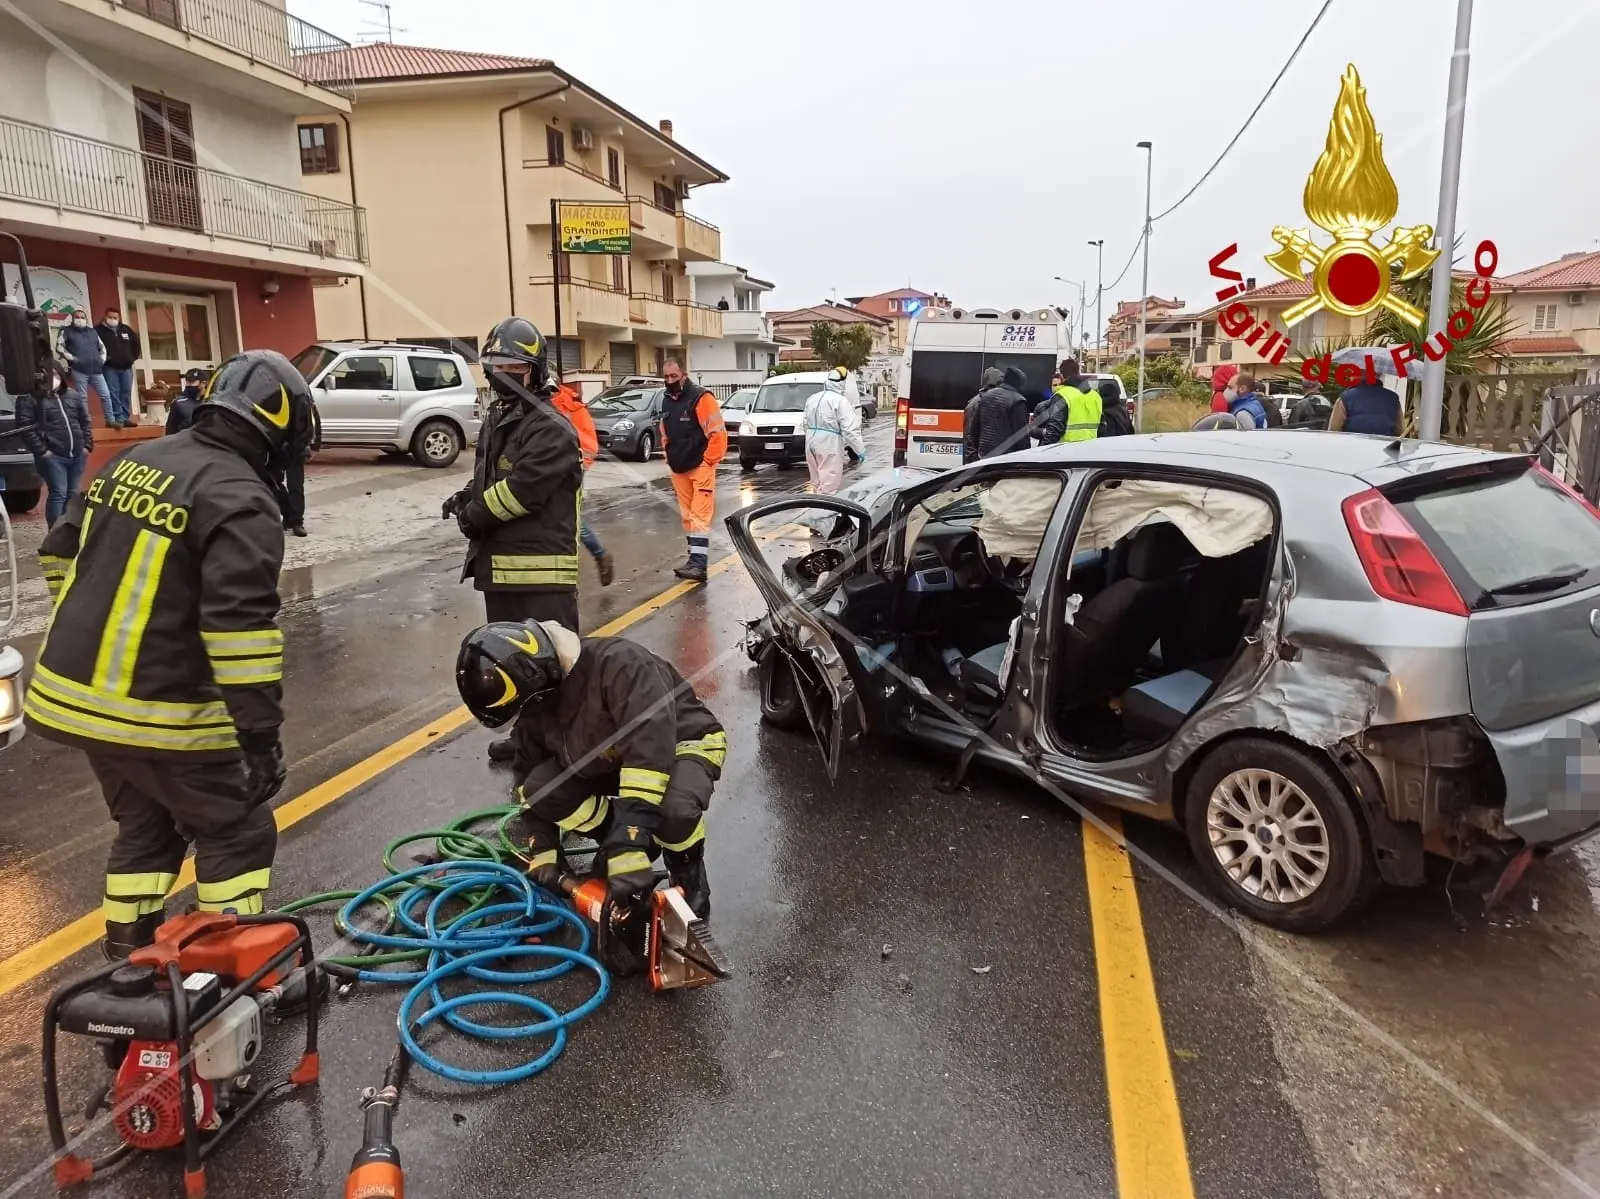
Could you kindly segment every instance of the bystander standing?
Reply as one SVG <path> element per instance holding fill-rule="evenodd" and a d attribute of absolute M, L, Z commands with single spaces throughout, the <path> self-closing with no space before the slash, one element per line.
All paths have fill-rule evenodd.
<path fill-rule="evenodd" d="M 124 426 L 131 422 L 134 387 L 134 365 L 142 356 L 142 347 L 137 333 L 123 322 L 118 309 L 109 307 L 95 330 L 104 348 L 103 376 L 110 389 L 110 395 L 104 398 L 109 406 L 108 423 Z"/>

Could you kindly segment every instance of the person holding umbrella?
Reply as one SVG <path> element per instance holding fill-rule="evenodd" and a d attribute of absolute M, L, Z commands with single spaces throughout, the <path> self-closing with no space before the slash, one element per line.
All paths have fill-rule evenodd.
<path fill-rule="evenodd" d="M 1394 437 L 1402 436 L 1404 426 L 1404 408 L 1398 393 L 1379 382 L 1363 382 L 1353 387 L 1346 388 L 1334 404 L 1327 425 L 1328 430 Z M 1379 347 L 1351 347 L 1335 353 L 1332 358 L 1334 365 L 1354 365 L 1362 368 L 1365 375 L 1373 374 L 1368 368 L 1369 362 L 1390 359 L 1389 350 Z"/>

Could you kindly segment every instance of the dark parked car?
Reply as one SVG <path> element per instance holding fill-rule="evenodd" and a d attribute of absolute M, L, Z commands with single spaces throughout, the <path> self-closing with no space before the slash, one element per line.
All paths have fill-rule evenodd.
<path fill-rule="evenodd" d="M 650 460 L 663 443 L 662 415 L 665 392 L 664 385 L 658 382 L 629 382 L 605 389 L 587 404 L 595 426 L 600 450 L 616 458 L 627 458 L 642 462 Z"/>
<path fill-rule="evenodd" d="M 1145 814 L 1182 827 L 1205 880 L 1228 902 L 1258 920 L 1292 930 L 1318 930 L 1357 910 L 1380 884 L 1420 885 L 1427 853 L 1452 859 L 1489 894 L 1503 894 L 1532 862 L 1600 834 L 1600 512 L 1525 456 L 1372 436 L 1317 437 L 1273 430 L 1122 437 L 1008 455 L 929 479 L 874 475 L 838 496 L 785 497 L 743 509 L 726 520 L 735 546 L 768 606 L 746 643 L 759 668 L 763 718 L 774 725 L 814 729 L 832 775 L 863 732 L 893 732 L 961 757 L 956 776 L 974 757 L 1065 794 Z"/>
<path fill-rule="evenodd" d="M 29 511 L 39 502 L 43 483 L 37 473 L 33 456 L 24 443 L 22 437 L 16 434 L 16 401 L 0 384 L 0 500 L 8 512 L 21 513 Z"/>

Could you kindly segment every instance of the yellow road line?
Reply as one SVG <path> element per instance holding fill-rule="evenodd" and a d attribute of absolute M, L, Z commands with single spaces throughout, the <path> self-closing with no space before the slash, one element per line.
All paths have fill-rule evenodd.
<path fill-rule="evenodd" d="M 1119 1199 L 1193 1199 L 1194 1194 L 1180 1109 L 1151 968 L 1134 879 L 1118 815 L 1106 815 L 1110 836 L 1086 818 L 1082 825 L 1090 910 L 1098 977 L 1101 1024 Z"/>
<path fill-rule="evenodd" d="M 287 829 L 333 803 L 430 744 L 472 722 L 472 717 L 465 707 L 458 707 L 427 725 L 408 734 L 274 810 L 278 829 Z M 38 940 L 0 962 L 0 997 L 18 988 L 96 942 L 104 932 L 103 919 L 98 909 Z M 593 631 L 592 635 L 613 636 L 664 608 L 696 588 L 697 583 L 680 582 Z M 185 861 L 174 888 L 173 895 L 192 885 L 195 880 L 192 859 Z M 710 566 L 708 576 L 726 571 L 739 559 L 731 554 Z"/>

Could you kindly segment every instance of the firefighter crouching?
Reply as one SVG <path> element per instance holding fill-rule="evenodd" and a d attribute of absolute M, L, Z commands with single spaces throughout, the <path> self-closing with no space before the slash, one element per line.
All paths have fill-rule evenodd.
<path fill-rule="evenodd" d="M 552 891 L 563 866 L 560 843 L 561 832 L 579 833 L 600 843 L 596 872 L 603 868 L 613 896 L 624 896 L 652 887 L 652 859 L 660 850 L 670 876 L 698 916 L 709 917 L 710 891 L 704 862 L 705 816 L 725 759 L 727 739 L 722 726 L 671 664 L 624 637 L 580 637 L 554 622 L 489 623 L 464 638 L 457 664 L 457 686 L 471 713 L 491 729 L 516 719 L 512 740 L 522 836 L 533 879 Z"/>
<path fill-rule="evenodd" d="M 280 740 L 283 640 L 277 621 L 284 532 L 271 484 L 286 460 L 304 453 L 312 432 L 312 398 L 304 380 L 286 358 L 272 351 L 249 351 L 226 361 L 208 381 L 192 429 L 136 445 L 101 471 L 49 532 L 39 554 L 56 605 L 24 707 L 38 735 L 85 750 L 117 827 L 107 865 L 103 906 L 107 956 L 120 957 L 151 941 L 192 838 L 200 909 L 247 914 L 261 912 L 278 836 L 269 803 L 287 777 Z"/>

